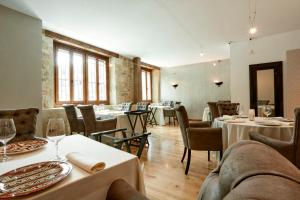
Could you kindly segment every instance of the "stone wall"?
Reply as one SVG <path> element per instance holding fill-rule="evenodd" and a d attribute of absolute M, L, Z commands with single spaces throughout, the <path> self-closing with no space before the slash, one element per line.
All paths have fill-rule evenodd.
<path fill-rule="evenodd" d="M 42 39 L 42 108 L 44 109 L 53 108 L 54 106 L 54 66 L 53 43 L 53 39 L 45 36 L 43 34 Z"/>

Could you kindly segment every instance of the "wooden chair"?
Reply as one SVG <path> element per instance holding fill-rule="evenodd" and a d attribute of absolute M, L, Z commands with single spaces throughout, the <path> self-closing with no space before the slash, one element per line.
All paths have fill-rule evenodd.
<path fill-rule="evenodd" d="M 237 103 L 217 103 L 217 105 L 219 113 L 220 116 L 227 115 L 238 115 L 239 113 L 239 105 L 241 104 Z"/>
<path fill-rule="evenodd" d="M 183 156 L 181 162 L 183 162 L 185 157 L 186 152 L 188 149 L 188 158 L 185 173 L 187 176 L 191 159 L 191 150 L 208 151 L 208 159 L 210 162 L 210 151 L 220 151 L 220 158 L 222 158 L 223 145 L 222 140 L 222 128 L 210 128 L 210 123 L 206 122 L 190 123 L 188 117 L 187 113 L 184 106 L 180 106 L 176 111 L 177 117 L 178 118 L 182 136 L 184 145 L 185 146 Z"/>
<path fill-rule="evenodd" d="M 20 141 L 33 139 L 35 137 L 36 131 L 37 116 L 39 112 L 39 108 L 29 108 L 25 109 L 7 110 L 0 110 L 0 119 L 3 118 L 13 118 L 16 129 L 16 135 L 9 143 Z"/>

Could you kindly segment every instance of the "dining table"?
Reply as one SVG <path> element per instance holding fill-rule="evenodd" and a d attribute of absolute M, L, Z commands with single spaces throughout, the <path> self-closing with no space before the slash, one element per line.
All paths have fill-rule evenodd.
<path fill-rule="evenodd" d="M 93 200 L 105 200 L 107 192 L 112 182 L 117 179 L 123 179 L 139 192 L 145 195 L 145 189 L 142 170 L 137 157 L 133 155 L 80 135 L 71 135 L 63 138 L 59 143 L 59 152 L 60 156 L 65 156 L 69 153 L 75 152 L 79 152 L 105 163 L 105 167 L 103 170 L 93 173 L 87 171 L 70 162 L 72 165 L 72 171 L 67 177 L 54 185 L 44 190 L 21 197 L 17 198 L 19 199 L 50 200 L 63 200 L 70 199 L 74 200 L 78 199 Z M 10 159 L 8 161 L 0 163 L 0 175 L 20 167 L 30 164 L 52 160 L 55 156 L 55 144 L 49 141 L 43 148 L 31 152 L 14 155 L 10 155 Z"/>
<path fill-rule="evenodd" d="M 152 120 L 156 119 L 155 120 L 158 126 L 164 126 L 165 124 L 165 122 L 163 110 L 166 109 L 170 109 L 170 106 L 166 106 L 157 104 L 152 104 L 149 106 L 151 110 L 153 115 L 151 115 L 151 117 L 155 117 Z"/>
<path fill-rule="evenodd" d="M 249 136 L 250 132 L 256 132 L 271 138 L 286 141 L 290 141 L 293 135 L 293 130 L 294 128 L 293 123 L 280 121 L 275 118 L 271 119 L 267 119 L 262 117 L 256 117 L 253 121 L 246 118 L 234 118 L 224 119 L 223 117 L 219 117 L 214 120 L 213 125 L 214 128 L 222 128 L 222 132 L 223 148 L 225 150 L 231 145 L 239 141 L 244 140 L 250 140 Z M 267 125 L 263 125 L 259 123 L 265 120 L 272 120 L 273 124 Z"/>

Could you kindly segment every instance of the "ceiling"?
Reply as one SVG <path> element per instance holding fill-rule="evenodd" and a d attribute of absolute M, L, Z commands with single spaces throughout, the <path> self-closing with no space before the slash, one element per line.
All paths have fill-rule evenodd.
<path fill-rule="evenodd" d="M 248 30 L 249 0 L 243 0 L 49 0 L 0 0 L 0 4 L 41 19 L 45 28 L 120 54 L 131 57 L 141 57 L 144 62 L 163 67 L 175 66 L 230 58 L 229 41 L 243 41 L 248 39 Z M 300 28 L 300 0 L 257 0 L 257 11 L 256 24 L 258 31 L 257 36 L 261 37 L 273 34 L 295 30 Z M 205 55 L 201 57 L 199 53 L 203 51 Z"/>

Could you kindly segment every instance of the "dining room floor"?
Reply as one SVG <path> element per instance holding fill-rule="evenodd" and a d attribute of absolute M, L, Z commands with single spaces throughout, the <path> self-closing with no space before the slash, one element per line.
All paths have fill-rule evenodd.
<path fill-rule="evenodd" d="M 217 161 L 213 155 L 210 162 L 207 159 L 207 151 L 192 151 L 192 155 L 189 173 L 186 177 L 184 173 L 186 162 L 180 163 L 184 148 L 180 131 L 179 126 L 170 126 L 161 126 L 149 127 L 148 131 L 152 133 L 149 138 L 150 146 L 144 149 L 141 159 L 141 165 L 144 171 L 144 178 L 147 197 L 153 200 L 192 200 L 196 199 L 201 186 L 207 175 L 217 166 Z"/>

